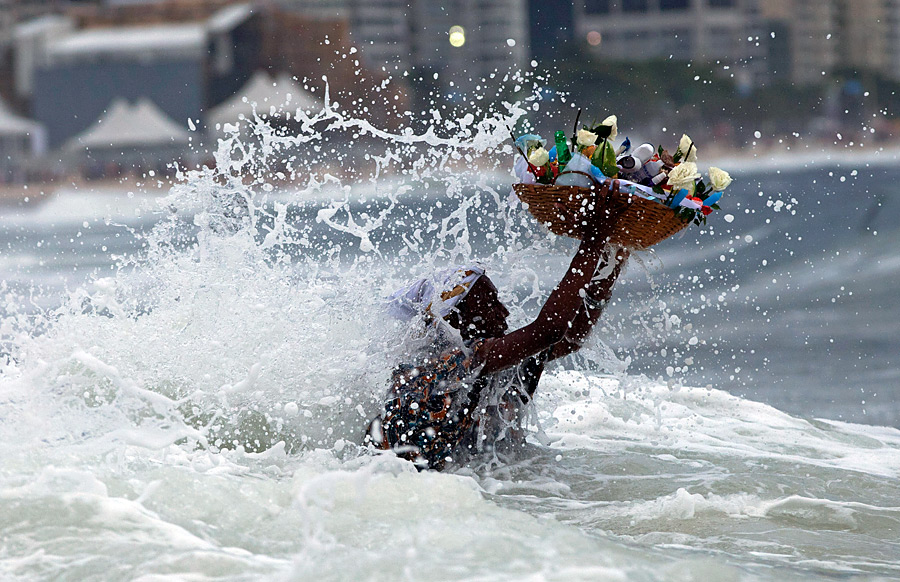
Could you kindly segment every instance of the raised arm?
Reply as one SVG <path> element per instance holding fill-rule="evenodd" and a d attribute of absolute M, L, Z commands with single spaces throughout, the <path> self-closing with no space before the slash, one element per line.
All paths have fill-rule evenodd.
<path fill-rule="evenodd" d="M 608 248 L 597 270 L 597 275 L 585 290 L 585 296 L 581 307 L 576 315 L 568 332 L 562 340 L 554 345 L 549 360 L 560 358 L 579 350 L 584 342 L 589 336 L 612 294 L 612 289 L 629 254 L 627 249 L 621 248 Z"/>
<path fill-rule="evenodd" d="M 564 277 L 554 289 L 534 322 L 502 337 L 485 340 L 478 352 L 478 357 L 482 363 L 481 374 L 489 374 L 515 365 L 528 357 L 538 353 L 562 341 L 572 330 L 580 311 L 584 310 L 583 292 L 592 288 L 591 281 L 604 249 L 621 215 L 622 209 L 613 214 L 596 206 L 584 216 L 584 237 Z M 610 195 L 610 184 L 608 180 L 597 194 L 600 200 Z M 612 181 L 612 193 L 618 195 L 619 181 Z"/>

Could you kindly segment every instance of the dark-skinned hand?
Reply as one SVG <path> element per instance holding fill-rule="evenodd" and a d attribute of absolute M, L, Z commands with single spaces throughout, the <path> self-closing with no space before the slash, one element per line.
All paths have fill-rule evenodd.
<path fill-rule="evenodd" d="M 628 197 L 625 205 L 618 207 L 606 204 L 606 200 L 611 197 L 615 198 L 619 196 L 620 181 L 607 179 L 599 190 L 593 189 L 590 201 L 579 209 L 573 210 L 560 203 L 555 203 L 555 209 L 561 222 L 567 227 L 567 232 L 571 235 L 579 234 L 589 242 L 598 242 L 602 244 L 610 240 L 620 219 L 630 206 L 632 197 Z"/>

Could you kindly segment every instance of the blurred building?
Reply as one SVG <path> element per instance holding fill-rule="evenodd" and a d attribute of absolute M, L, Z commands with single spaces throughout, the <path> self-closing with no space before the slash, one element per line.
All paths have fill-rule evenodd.
<path fill-rule="evenodd" d="M 311 17 L 324 18 L 340 15 L 348 20 L 352 40 L 360 47 L 361 58 L 370 67 L 392 73 L 418 73 L 432 76 L 435 72 L 446 83 L 453 81 L 455 87 L 467 88 L 476 85 L 478 80 L 494 72 L 521 68 L 528 60 L 528 4 L 526 0 L 448 0 L 441 2 L 423 0 L 278 0 L 281 6 Z"/>
<path fill-rule="evenodd" d="M 887 28 L 887 32 L 885 41 L 887 57 L 886 70 L 888 71 L 891 78 L 900 80 L 900 0 L 886 0 L 885 15 L 885 20 Z"/>
<path fill-rule="evenodd" d="M 43 128 L 40 124 L 16 114 L 0 99 L 0 183 L 11 181 L 20 181 L 22 174 L 22 165 L 34 155 L 42 153 L 45 148 L 45 136 Z"/>
<path fill-rule="evenodd" d="M 227 98 L 243 84 L 259 63 L 261 27 L 249 5 L 241 4 L 223 7 L 206 20 L 184 23 L 108 26 L 75 29 L 53 17 L 25 25 L 33 34 L 17 34 L 16 59 L 17 92 L 30 100 L 33 117 L 47 127 L 49 146 L 55 147 L 87 128 L 105 113 L 115 99 L 149 99 L 170 118 L 186 125 L 188 118 L 198 119 L 206 108 Z"/>
<path fill-rule="evenodd" d="M 323 8 L 315 19 L 300 13 L 282 11 L 268 3 L 221 0 L 160 0 L 136 2 L 77 3 L 61 14 L 49 14 L 17 24 L 9 38 L 0 69 L 0 93 L 7 93 L 18 111 L 27 111 L 46 128 L 48 145 L 55 148 L 94 125 L 117 99 L 132 103 L 142 99 L 154 104 L 168 118 L 186 126 L 188 119 L 204 121 L 208 112 L 237 93 L 259 69 L 296 76 L 312 91 L 325 92 L 325 75 L 333 98 L 346 102 L 366 98 L 372 105 L 372 117 L 389 127 L 395 110 L 404 109 L 407 102 L 400 82 L 374 96 L 368 90 L 380 86 L 388 74 L 365 67 L 352 41 L 347 21 Z"/>
<path fill-rule="evenodd" d="M 820 83 L 838 71 L 853 74 L 877 73 L 900 81 L 900 0 L 759 0 L 761 15 L 772 30 L 783 31 L 785 40 L 777 51 L 776 59 L 786 56 L 791 81 L 798 84 Z"/>
<path fill-rule="evenodd" d="M 16 29 L 22 22 L 42 16 L 59 13 L 72 6 L 78 4 L 69 0 L 0 0 L 0 96 L 7 101 L 14 110 L 22 111 L 21 103 L 15 94 L 15 89 L 10 52 Z"/>
<path fill-rule="evenodd" d="M 892 0 L 841 0 L 837 5 L 840 49 L 838 53 L 838 61 L 842 67 L 886 71 L 890 65 L 888 39 L 896 30 L 890 30 L 897 25 L 890 18 L 890 8 L 898 3 Z"/>
<path fill-rule="evenodd" d="M 674 59 L 738 64 L 737 74 L 749 74 L 754 81 L 785 80 L 801 85 L 820 83 L 839 71 L 879 73 L 900 80 L 900 0 L 578 0 L 575 4 L 575 34 L 581 43 L 586 43 L 598 56 L 616 60 Z"/>
<path fill-rule="evenodd" d="M 841 30 L 837 0 L 760 0 L 761 14 L 771 32 L 776 34 L 770 51 L 771 57 L 778 65 L 776 73 L 799 85 L 822 82 L 824 78 L 832 74 L 838 62 L 839 57 Z"/>
<path fill-rule="evenodd" d="M 742 69 L 751 71 L 754 75 L 765 74 L 765 65 L 761 58 L 765 53 L 759 38 L 762 34 L 757 0 L 579 0 L 575 6 L 576 34 L 600 57 L 618 60 L 672 59 L 690 61 L 716 61 L 742 65 Z"/>
<path fill-rule="evenodd" d="M 570 0 L 530 0 L 528 5 L 530 53 L 532 58 L 542 61 L 552 61 L 568 51 L 575 40 L 576 34 L 574 23 L 574 3 Z"/>
<path fill-rule="evenodd" d="M 529 57 L 529 37 L 527 3 L 523 0 L 458 0 L 452 9 L 440 14 L 432 9 L 426 24 L 417 28 L 417 67 L 427 70 L 447 64 L 443 73 L 465 89 L 478 84 L 481 78 L 488 78 L 495 73 L 502 74 L 507 71 L 517 71 L 526 67 Z M 457 42 L 454 42 L 454 30 L 461 31 L 456 33 Z M 465 40 L 464 44 L 459 45 L 459 40 Z"/>
<path fill-rule="evenodd" d="M 407 70 L 411 65 L 411 33 L 408 14 L 413 8 L 409 2 L 402 0 L 278 0 L 279 5 L 286 9 L 309 18 L 328 21 L 336 19 L 345 20 L 348 24 L 351 37 L 358 46 L 367 65 L 388 70 Z"/>
<path fill-rule="evenodd" d="M 409 70 L 414 60 L 414 48 L 412 42 L 413 31 L 407 14 L 416 8 L 416 4 L 403 0 L 348 0 L 347 5 L 351 35 L 354 41 L 359 44 L 363 59 L 371 66 L 378 68 L 384 67 L 390 72 Z"/>
<path fill-rule="evenodd" d="M 16 24 L 29 19 L 48 14 L 58 13 L 74 5 L 87 3 L 76 0 L 0 0 L 0 43 L 8 40 Z"/>

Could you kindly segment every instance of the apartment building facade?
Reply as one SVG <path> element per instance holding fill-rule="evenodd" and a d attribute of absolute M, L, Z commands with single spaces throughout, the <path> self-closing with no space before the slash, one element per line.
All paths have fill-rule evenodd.
<path fill-rule="evenodd" d="M 575 4 L 575 34 L 599 57 L 620 60 L 669 59 L 691 61 L 747 61 L 761 56 L 763 51 L 755 39 L 762 33 L 757 0 L 581 0 Z"/>
<path fill-rule="evenodd" d="M 280 6 L 312 17 L 332 17 L 337 15 L 349 22 L 352 40 L 361 48 L 361 57 L 368 66 L 391 73 L 418 72 L 437 73 L 455 86 L 465 88 L 479 78 L 489 76 L 492 72 L 519 68 L 528 63 L 528 0 L 449 0 L 442 2 L 421 0 L 280 0 Z M 451 28 L 456 34 L 451 44 Z"/>

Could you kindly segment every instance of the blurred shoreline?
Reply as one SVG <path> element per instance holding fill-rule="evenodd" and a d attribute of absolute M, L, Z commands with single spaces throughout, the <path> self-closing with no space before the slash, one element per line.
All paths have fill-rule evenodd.
<path fill-rule="evenodd" d="M 699 164 L 702 168 L 716 166 L 734 174 L 768 171 L 787 172 L 818 167 L 850 165 L 865 167 L 894 166 L 900 161 L 900 140 L 881 142 L 871 145 L 864 143 L 807 143 L 801 140 L 788 144 L 771 140 L 753 146 L 737 149 L 708 146 L 701 151 Z M 0 185 L 0 208 L 29 207 L 39 205 L 56 196 L 82 193 L 119 195 L 125 193 L 149 196 L 166 194 L 175 182 L 171 176 L 155 175 L 138 176 L 131 174 L 125 176 L 94 179 L 80 177 L 62 178 L 56 180 Z M 479 170 L 505 177 L 505 172 L 497 171 L 494 158 L 486 158 L 483 164 L 467 164 L 465 171 Z M 284 182 L 275 190 L 286 191 L 295 189 L 303 184 Z M 391 173 L 384 173 L 380 179 L 392 178 Z M 353 180 L 353 176 L 343 176 L 342 179 Z"/>
<path fill-rule="evenodd" d="M 702 166 L 717 165 L 731 172 L 741 172 L 771 170 L 788 171 L 814 167 L 845 164 L 864 164 L 868 167 L 896 164 L 900 157 L 900 140 L 887 142 L 881 142 L 874 145 L 860 144 L 848 145 L 796 143 L 790 146 L 776 143 L 756 146 L 739 150 L 720 150 L 709 148 L 701 153 L 702 157 L 699 163 Z"/>
<path fill-rule="evenodd" d="M 141 178 L 130 176 L 122 177 L 92 180 L 78 179 L 65 179 L 18 184 L 6 184 L 0 185 L 0 208 L 27 207 L 37 206 L 56 196 L 81 192 L 85 193 L 119 195 L 129 192 L 144 195 L 161 195 L 167 193 L 174 182 L 169 178 L 157 179 L 153 177 Z"/>

